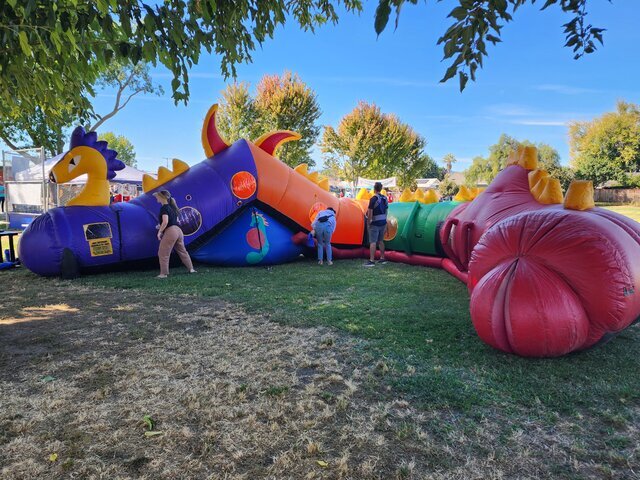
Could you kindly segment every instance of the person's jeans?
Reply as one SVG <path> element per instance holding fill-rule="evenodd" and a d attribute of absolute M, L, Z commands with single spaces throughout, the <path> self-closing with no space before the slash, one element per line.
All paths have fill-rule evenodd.
<path fill-rule="evenodd" d="M 315 230 L 317 242 L 318 242 L 317 249 L 318 247 L 318 260 L 321 261 L 323 260 L 323 251 L 326 247 L 326 253 L 327 261 L 332 262 L 331 238 L 333 231 L 323 227 L 318 226 Z"/>

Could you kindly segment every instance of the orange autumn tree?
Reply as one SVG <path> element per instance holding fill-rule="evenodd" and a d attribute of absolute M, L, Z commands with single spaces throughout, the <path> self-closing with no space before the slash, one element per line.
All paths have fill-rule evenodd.
<path fill-rule="evenodd" d="M 275 153 L 284 163 L 293 167 L 305 162 L 312 167 L 315 163 L 311 157 L 311 149 L 319 136 L 320 128 L 317 122 L 321 113 L 315 92 L 294 73 L 286 71 L 281 75 L 264 75 L 256 87 L 255 97 L 251 95 L 249 83 L 237 83 L 228 85 L 223 92 L 218 115 L 218 127 L 223 137 L 230 143 L 244 137 L 253 141 L 264 133 L 277 130 L 290 130 L 300 134 L 302 138 L 297 141 L 283 144 Z"/>

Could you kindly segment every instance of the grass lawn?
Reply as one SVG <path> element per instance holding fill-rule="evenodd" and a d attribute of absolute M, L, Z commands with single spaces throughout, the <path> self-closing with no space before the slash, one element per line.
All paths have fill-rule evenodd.
<path fill-rule="evenodd" d="M 607 209 L 626 216 L 640 223 L 640 207 L 636 206 L 628 205 L 611 205 L 603 204 L 602 206 Z"/>
<path fill-rule="evenodd" d="M 273 397 L 286 406 L 288 431 L 281 422 L 270 440 L 246 439 L 258 457 L 273 456 L 269 461 L 248 466 L 246 457 L 226 457 L 233 465 L 228 475 L 214 478 L 435 478 L 636 478 L 640 463 L 637 441 L 640 422 L 640 329 L 636 325 L 599 348 L 557 359 L 533 360 L 502 354 L 483 344 L 476 336 L 468 314 L 468 294 L 464 285 L 440 270 L 394 264 L 364 270 L 360 261 L 340 261 L 331 267 L 302 262 L 268 268 L 220 268 L 200 266 L 198 275 L 188 275 L 175 268 L 168 280 L 154 279 L 155 272 L 134 272 L 99 275 L 68 282 L 43 279 L 24 271 L 11 272 L 13 306 L 4 305 L 3 319 L 36 304 L 74 301 L 76 310 L 66 329 L 87 336 L 82 347 L 56 345 L 60 337 L 55 330 L 44 337 L 55 345 L 52 359 L 81 371 L 93 371 L 99 360 L 93 350 L 112 349 L 100 361 L 117 357 L 130 366 L 114 372 L 102 366 L 95 375 L 107 374 L 115 386 L 147 376 L 181 386 L 161 387 L 151 396 L 162 399 L 164 415 L 181 419 L 173 428 L 214 429 L 203 399 L 188 416 L 166 396 L 167 391 L 197 392 L 217 398 L 216 409 L 238 408 L 227 396 L 213 395 L 208 382 L 222 382 L 234 391 L 252 391 L 247 409 L 275 409 L 267 400 Z M 84 402 L 85 407 L 110 405 L 112 415 L 119 416 L 115 407 L 133 387 L 129 382 L 116 399 L 102 395 Z M 309 395 L 325 407 L 327 420 L 307 431 L 304 426 L 316 409 L 305 410 Z M 78 465 L 76 473 L 89 474 L 79 449 L 91 449 L 93 440 L 82 434 L 73 450 Z M 169 371 L 177 351 L 188 356 L 191 373 Z M 219 310 L 221 304 L 230 306 L 217 320 L 201 331 L 202 317 Z M 305 385 L 309 365 L 320 365 L 328 374 Z M 0 371 L 18 370 L 11 357 L 0 355 Z M 225 429 L 247 428 L 243 421 L 230 414 Z M 79 388 L 93 377 L 76 374 L 66 380 Z M 173 455 L 194 456 L 194 451 L 178 441 Z M 321 456 L 312 444 L 321 437 L 325 453 Z M 273 327 L 255 326 L 256 318 L 266 318 Z M 283 451 L 291 456 L 281 465 L 275 460 Z M 44 341 L 35 334 L 44 324 L 32 328 L 39 349 Z M 185 465 L 192 478 L 199 477 L 201 471 Z M 0 405 L 3 392 L 16 386 L 0 385 Z M 0 319 L 0 342 L 7 329 Z M 248 427 L 264 434 L 261 424 Z M 38 370 L 39 379 L 53 370 Z M 230 320 L 237 329 L 225 331 Z M 107 429 L 102 435 L 119 439 Z M 5 415 L 5 425 L 17 428 Z M 167 444 L 157 450 L 166 456 Z M 328 468 L 314 462 L 328 460 Z M 128 431 L 127 424 L 114 431 Z"/>

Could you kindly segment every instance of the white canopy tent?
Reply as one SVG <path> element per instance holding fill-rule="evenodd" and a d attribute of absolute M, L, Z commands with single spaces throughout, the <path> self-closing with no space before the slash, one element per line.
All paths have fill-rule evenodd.
<path fill-rule="evenodd" d="M 375 182 L 381 182 L 384 188 L 389 189 L 387 188 L 392 188 L 397 187 L 397 177 L 393 176 L 395 177 L 391 177 L 383 179 L 366 179 L 362 177 L 359 177 L 357 183 L 357 188 L 362 188 L 373 189 Z"/>
<path fill-rule="evenodd" d="M 62 159 L 63 153 L 43 162 L 20 170 L 13 168 L 15 172 L 11 181 L 5 181 L 6 209 L 11 225 L 23 228 L 36 216 L 55 206 L 65 205 L 70 199 L 76 196 L 87 182 L 87 175 L 83 175 L 65 184 L 50 184 L 49 179 L 49 173 L 57 162 Z M 113 187 L 112 193 L 127 196 L 134 197 L 140 194 L 142 187 L 142 177 L 146 173 L 129 166 L 117 171 L 115 177 L 109 181 Z"/>
<path fill-rule="evenodd" d="M 48 180 L 49 173 L 55 164 L 65 155 L 61 154 L 45 161 L 44 169 L 42 165 L 36 165 L 28 169 L 22 171 L 15 174 L 15 180 L 19 182 L 39 182 L 43 180 L 43 171 L 46 180 Z M 111 181 L 111 183 L 130 184 L 142 184 L 142 178 L 145 173 L 125 164 L 125 168 L 116 172 L 116 176 Z M 87 182 L 87 175 L 83 175 L 69 182 L 75 184 L 83 184 Z"/>

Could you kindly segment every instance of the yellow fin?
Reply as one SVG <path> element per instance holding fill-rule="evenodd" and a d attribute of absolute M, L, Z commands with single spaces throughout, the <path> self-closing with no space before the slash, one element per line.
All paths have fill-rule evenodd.
<path fill-rule="evenodd" d="M 528 177 L 529 189 L 532 190 L 533 188 L 538 182 L 542 177 L 547 177 L 549 176 L 548 172 L 542 169 L 535 169 L 537 170 L 533 170 L 528 173 Z"/>
<path fill-rule="evenodd" d="M 465 202 L 473 200 L 473 196 L 469 189 L 469 188 L 464 185 L 460 185 L 458 193 L 454 196 L 453 200 L 456 201 Z"/>
<path fill-rule="evenodd" d="M 536 147 L 530 146 L 525 146 L 520 148 L 519 149 L 519 155 L 518 164 L 527 170 L 533 170 L 537 169 L 538 165 L 538 151 Z"/>
<path fill-rule="evenodd" d="M 398 201 L 401 202 L 413 202 L 414 200 L 414 195 L 408 188 L 404 190 L 400 196 Z"/>
<path fill-rule="evenodd" d="M 147 174 L 143 175 L 143 180 L 142 184 L 144 193 L 157 188 L 175 178 L 189 169 L 188 164 L 178 159 L 172 159 L 172 170 L 162 166 L 158 168 L 157 180 Z"/>
<path fill-rule="evenodd" d="M 322 179 L 317 182 L 319 183 L 317 183 L 319 187 L 327 191 L 329 191 L 329 180 L 327 177 L 323 177 Z"/>
<path fill-rule="evenodd" d="M 528 170 L 534 170 L 538 168 L 538 152 L 536 147 L 519 145 L 517 148 L 510 153 L 506 162 L 506 166 L 513 165 L 518 165 Z"/>
<path fill-rule="evenodd" d="M 561 204 L 563 201 L 563 197 L 561 185 L 559 180 L 555 178 L 549 177 L 545 187 L 540 196 L 537 200 L 543 204 Z"/>
<path fill-rule="evenodd" d="M 172 165 L 173 175 L 177 175 L 186 171 L 189 169 L 189 165 L 186 163 L 176 158 L 175 157 L 172 161 Z"/>
<path fill-rule="evenodd" d="M 147 174 L 144 174 L 142 180 L 143 192 L 147 192 L 153 189 L 157 181 L 154 178 Z"/>
<path fill-rule="evenodd" d="M 439 197 L 437 193 L 436 193 L 434 189 L 428 189 L 425 194 L 424 196 L 423 203 L 430 204 L 439 202 Z"/>
<path fill-rule="evenodd" d="M 302 164 L 300 164 L 294 168 L 294 171 L 304 176 L 307 176 L 308 174 L 308 164 L 304 163 Z"/>
<path fill-rule="evenodd" d="M 546 176 L 541 176 L 538 181 L 530 190 L 535 199 L 539 201 L 539 199 L 546 187 L 549 182 L 550 177 L 548 175 Z"/>
<path fill-rule="evenodd" d="M 371 197 L 371 195 L 369 191 L 365 188 L 361 188 L 358 192 L 356 196 L 356 199 L 359 200 L 369 200 Z"/>
<path fill-rule="evenodd" d="M 564 201 L 564 208 L 581 211 L 590 209 L 595 207 L 593 183 L 591 181 L 581 180 L 573 180 L 569 186 Z"/>

